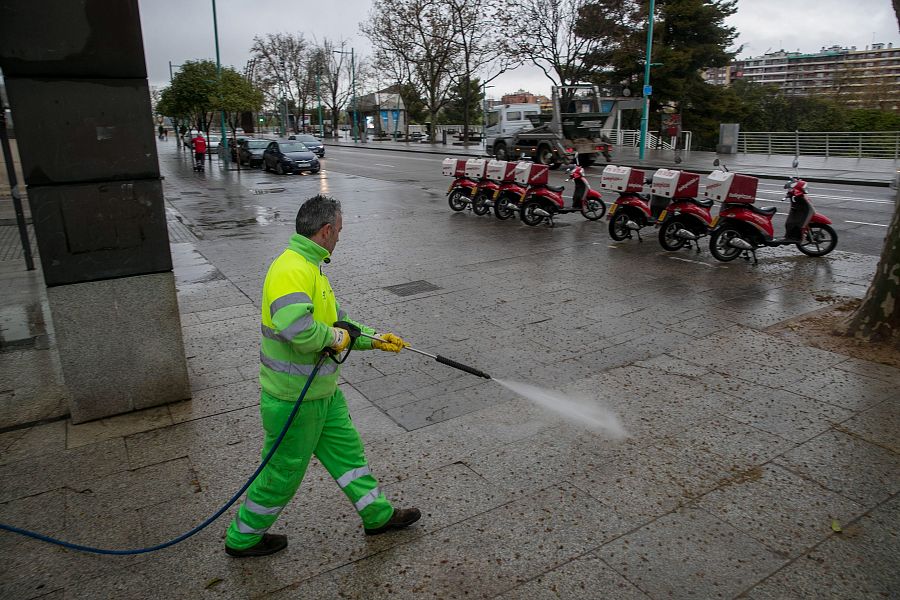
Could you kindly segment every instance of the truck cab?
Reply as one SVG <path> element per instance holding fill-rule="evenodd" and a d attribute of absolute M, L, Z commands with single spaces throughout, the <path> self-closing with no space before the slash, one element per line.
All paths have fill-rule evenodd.
<path fill-rule="evenodd" d="M 533 129 L 533 124 L 529 117 L 538 117 L 542 111 L 539 103 L 515 103 L 494 106 L 486 111 L 485 118 L 485 136 L 487 148 L 492 148 L 498 137 L 507 136 L 516 132 Z"/>

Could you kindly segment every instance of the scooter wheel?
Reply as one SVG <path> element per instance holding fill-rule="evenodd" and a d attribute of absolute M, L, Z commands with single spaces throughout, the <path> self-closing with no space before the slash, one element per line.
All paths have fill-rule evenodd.
<path fill-rule="evenodd" d="M 581 213 L 583 217 L 591 221 L 596 221 L 602 218 L 606 213 L 607 208 L 604 202 L 600 199 L 595 198 L 593 199 L 583 199 L 581 207 Z"/>
<path fill-rule="evenodd" d="M 662 224 L 659 230 L 659 234 L 658 239 L 663 249 L 673 252 L 682 249 L 686 243 L 686 240 L 676 236 L 678 231 L 685 228 L 684 224 L 677 219 L 669 219 Z"/>
<path fill-rule="evenodd" d="M 546 218 L 534 212 L 541 207 L 541 203 L 536 200 L 528 200 L 520 207 L 520 218 L 525 225 L 533 226 L 537 226 Z"/>
<path fill-rule="evenodd" d="M 714 258 L 723 262 L 729 262 L 739 257 L 743 250 L 729 244 L 730 240 L 741 236 L 739 231 L 735 228 L 727 226 L 714 231 L 711 236 L 709 249 Z"/>
<path fill-rule="evenodd" d="M 508 219 L 514 215 L 515 210 L 513 205 L 506 198 L 501 195 L 494 204 L 494 213 L 497 219 L 504 220 Z"/>
<path fill-rule="evenodd" d="M 487 206 L 488 196 L 482 193 L 477 195 L 474 199 L 472 205 L 472 209 L 473 213 L 479 216 L 485 215 L 490 211 L 490 207 Z"/>
<path fill-rule="evenodd" d="M 629 229 L 625 226 L 629 218 L 627 212 L 617 212 L 609 222 L 608 230 L 611 238 L 616 241 L 621 241 L 629 237 Z"/>
<path fill-rule="evenodd" d="M 838 238 L 837 234 L 833 228 L 827 224 L 811 223 L 803 235 L 803 241 L 797 244 L 797 248 L 806 255 L 816 257 L 825 255 L 833 251 L 837 244 Z"/>
<path fill-rule="evenodd" d="M 454 211 L 458 212 L 464 210 L 466 206 L 465 195 L 459 188 L 452 190 L 448 197 L 448 201 L 450 208 Z"/>

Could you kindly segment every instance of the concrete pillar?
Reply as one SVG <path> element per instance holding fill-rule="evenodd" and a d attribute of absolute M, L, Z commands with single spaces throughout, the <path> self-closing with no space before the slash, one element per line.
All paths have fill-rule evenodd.
<path fill-rule="evenodd" d="M 47 0 L 43 2 L 13 0 L 0 3 L 0 63 L 5 77 L 52 317 L 73 423 L 90 420 L 188 398 L 190 393 L 163 205 L 137 0 Z"/>

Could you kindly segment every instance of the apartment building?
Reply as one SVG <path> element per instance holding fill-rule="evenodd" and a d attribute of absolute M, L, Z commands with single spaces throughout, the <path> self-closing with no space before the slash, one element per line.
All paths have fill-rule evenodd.
<path fill-rule="evenodd" d="M 892 44 L 876 43 L 859 51 L 855 46 L 848 48 L 837 46 L 822 49 L 816 53 L 787 52 L 783 50 L 734 62 L 727 67 L 707 70 L 703 75 L 710 84 L 727 85 L 737 78 L 759 83 L 777 85 L 788 94 L 805 95 L 821 94 L 838 97 L 854 105 L 864 107 L 900 110 L 900 47 L 894 48 Z"/>

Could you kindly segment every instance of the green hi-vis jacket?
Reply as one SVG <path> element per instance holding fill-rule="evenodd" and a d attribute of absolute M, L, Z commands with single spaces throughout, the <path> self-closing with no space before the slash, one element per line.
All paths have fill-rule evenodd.
<path fill-rule="evenodd" d="M 282 400 L 291 401 L 296 400 L 323 351 L 333 344 L 332 324 L 338 320 L 348 320 L 336 301 L 332 288 L 320 265 L 329 255 L 328 251 L 304 236 L 293 234 L 287 249 L 270 265 L 263 287 L 261 321 L 260 380 L 262 391 Z M 305 398 L 311 400 L 329 397 L 335 392 L 339 375 L 339 365 L 329 359 L 321 366 Z M 352 348 L 367 350 L 372 348 L 372 339 L 359 337 Z M 355 323 L 366 333 L 375 334 L 373 329 Z"/>

